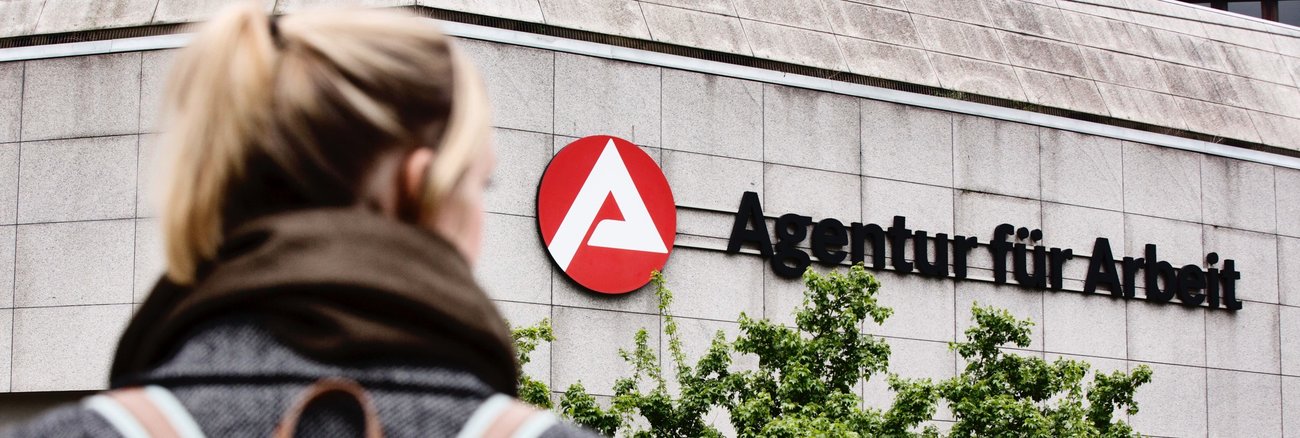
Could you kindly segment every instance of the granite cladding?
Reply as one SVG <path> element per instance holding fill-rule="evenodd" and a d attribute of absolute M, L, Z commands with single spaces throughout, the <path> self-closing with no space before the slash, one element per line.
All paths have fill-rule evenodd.
<path fill-rule="evenodd" d="M 552 155 L 578 135 L 624 134 L 657 160 L 679 197 L 677 248 L 665 269 L 692 356 L 718 331 L 735 334 L 740 313 L 792 323 L 791 312 L 802 300 L 800 283 L 775 276 L 765 260 L 755 255 L 723 252 L 742 191 L 757 192 L 769 217 L 790 213 L 885 225 L 898 214 L 916 228 L 989 240 L 993 226 L 1004 223 L 1045 230 L 1044 243 L 1076 250 L 1060 293 L 993 285 L 988 251 L 972 253 L 970 281 L 932 280 L 883 270 L 881 300 L 897 311 L 884 325 L 863 327 L 896 347 L 901 375 L 947 377 L 961 370 L 943 344 L 963 336 L 973 303 L 997 305 L 1036 322 L 1032 343 L 1018 354 L 1086 359 L 1106 370 L 1152 364 L 1156 382 L 1138 391 L 1143 410 L 1131 419 L 1141 432 L 1161 436 L 1275 436 L 1300 416 L 1300 279 L 1300 228 L 1296 170 L 1045 128 L 814 91 L 495 43 L 473 42 L 467 51 L 487 77 L 496 116 L 497 182 L 488 194 L 483 257 L 475 273 L 512 323 L 528 325 L 549 317 L 560 339 L 535 353 L 528 370 L 560 390 L 574 382 L 606 396 L 626 367 L 617 354 L 641 327 L 657 333 L 662 320 L 649 289 L 612 297 L 586 292 L 558 272 L 536 235 L 536 183 Z M 0 95 L 14 89 L 19 99 L 1 101 L 0 139 L 0 280 L 0 326 L 0 388 L 0 392 L 67 391 L 103 388 L 112 346 L 134 307 L 146 297 L 163 264 L 150 175 L 160 151 L 153 107 L 171 52 L 148 52 L 0 63 Z M 1235 313 L 1084 295 L 1079 292 L 1094 237 L 1107 237 L 1117 255 L 1140 256 L 1145 243 L 1159 244 L 1162 257 L 1177 265 L 1200 264 L 1207 251 L 1238 260 L 1245 308 Z M 1112 61 L 1163 65 L 1134 40 L 1067 39 L 1080 15 L 1105 22 L 1110 6 L 1072 10 L 1065 1 L 1025 3 L 1009 0 L 970 6 L 957 29 L 997 37 L 944 42 L 894 35 L 889 43 L 965 57 L 1008 45 L 1005 32 L 1033 33 L 1077 60 L 1025 60 L 1026 69 L 1054 65 L 1081 75 L 1093 68 L 1084 45 L 1101 45 Z M 794 20 L 787 28 L 842 38 L 871 38 L 878 22 L 906 24 L 905 13 L 943 20 L 946 9 L 920 1 L 835 6 L 851 12 L 881 7 L 897 17 L 863 23 L 860 14 L 818 21 L 829 2 L 809 2 L 797 18 L 753 0 L 737 10 L 731 2 L 657 2 L 742 22 Z M 1220 36 L 1211 22 L 1230 21 L 1252 35 L 1284 35 L 1289 29 L 1173 4 L 1149 0 L 1200 24 L 1195 35 L 1176 36 L 1200 47 L 1285 56 L 1282 36 L 1263 44 L 1240 35 Z M 519 19 L 539 18 L 524 0 L 507 9 Z M 1124 90 L 1141 90 L 1145 78 L 1113 76 Z M 871 404 L 888 398 L 876 383 L 862 388 Z M 1166 84 L 1143 92 L 1169 96 L 1178 90 Z M 637 108 L 610 106 L 611 92 Z M 1149 25 L 1124 22 L 1119 28 L 1137 33 Z M 473 2 L 437 2 L 446 7 L 473 8 Z M 1120 8 L 1135 23 L 1143 12 Z M 1015 63 L 1030 54 L 1018 53 L 1000 59 Z M 940 411 L 935 421 L 951 421 L 951 413 Z M 986 12 L 996 4 L 1015 13 Z"/>
<path fill-rule="evenodd" d="M 729 53 L 972 93 L 1300 151 L 1300 28 L 1171 0 L 924 0 L 862 1 L 840 0 L 512 0 L 490 1 L 442 0 L 262 0 L 268 11 L 287 13 L 320 6 L 425 7 L 464 12 Z M 197 0 L 108 0 L 87 8 L 71 0 L 16 0 L 0 2 L 0 38 L 72 31 L 200 21 L 220 11 L 220 2 Z M 533 122 L 534 113 L 511 115 L 520 122 Z M 569 122 L 557 117 L 558 128 Z M 526 56 L 514 62 L 530 62 Z"/>

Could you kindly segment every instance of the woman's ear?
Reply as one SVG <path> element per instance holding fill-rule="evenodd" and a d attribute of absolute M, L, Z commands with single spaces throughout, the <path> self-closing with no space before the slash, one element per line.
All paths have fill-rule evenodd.
<path fill-rule="evenodd" d="M 436 154 L 432 149 L 421 147 L 417 147 L 414 151 L 407 155 L 401 166 L 401 171 L 399 180 L 401 197 L 399 203 L 402 217 L 407 220 L 418 223 L 424 213 L 423 198 L 425 190 L 426 178 Z"/>

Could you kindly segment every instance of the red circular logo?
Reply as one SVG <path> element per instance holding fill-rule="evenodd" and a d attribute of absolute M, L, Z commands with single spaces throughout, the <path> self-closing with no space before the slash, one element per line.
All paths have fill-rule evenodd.
<path fill-rule="evenodd" d="M 538 191 L 537 216 L 542 237 L 553 260 L 572 280 L 593 291 L 611 294 L 629 293 L 649 282 L 651 272 L 665 266 L 675 240 L 676 212 L 671 188 L 658 165 L 642 150 L 626 140 L 609 136 L 589 136 L 572 142 L 553 157 L 542 178 Z"/>

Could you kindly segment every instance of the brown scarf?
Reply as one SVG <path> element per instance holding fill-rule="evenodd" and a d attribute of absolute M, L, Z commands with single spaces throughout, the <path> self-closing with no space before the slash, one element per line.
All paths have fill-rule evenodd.
<path fill-rule="evenodd" d="M 474 373 L 499 392 L 516 395 L 516 368 L 512 342 L 506 324 L 484 292 L 475 283 L 470 268 L 458 251 L 434 233 L 357 209 L 318 209 L 280 214 L 253 221 L 235 230 L 223 245 L 215 262 L 201 269 L 199 281 L 192 287 L 180 287 L 163 279 L 139 309 L 121 339 L 111 371 L 114 387 L 126 383 L 132 376 L 155 367 L 179 349 L 187 334 L 200 324 L 237 313 L 259 316 L 276 338 L 310 358 L 335 364 L 371 364 L 395 361 L 457 367 Z"/>

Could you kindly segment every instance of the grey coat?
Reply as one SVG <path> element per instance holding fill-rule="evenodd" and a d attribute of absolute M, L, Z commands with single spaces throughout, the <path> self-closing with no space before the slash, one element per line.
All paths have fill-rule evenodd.
<path fill-rule="evenodd" d="M 314 361 L 298 354 L 278 342 L 250 318 L 234 317 L 212 323 L 197 331 L 170 360 L 146 374 L 141 382 L 167 387 L 188 410 L 208 437 L 268 437 L 285 412 L 305 387 L 323 377 L 344 377 L 360 382 L 373 398 L 386 438 L 454 436 L 477 408 L 494 391 L 470 373 L 453 369 L 382 364 L 363 367 L 340 367 Z M 54 409 L 31 422 L 0 434 L 9 437 L 116 437 L 121 436 L 98 414 L 75 404 Z M 320 408 L 308 411 L 300 423 L 299 436 L 341 437 L 361 436 L 358 416 L 348 410 L 323 404 Z M 573 437 L 597 437 L 595 433 L 562 422 L 542 435 L 548 438 Z"/>

